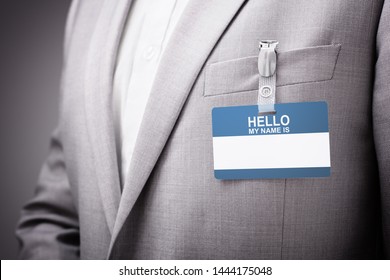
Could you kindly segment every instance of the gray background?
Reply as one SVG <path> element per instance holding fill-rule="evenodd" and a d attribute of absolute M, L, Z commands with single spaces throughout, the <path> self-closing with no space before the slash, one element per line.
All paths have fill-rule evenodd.
<path fill-rule="evenodd" d="M 0 154 L 0 215 L 1 219 L 0 238 L 0 259 L 16 259 L 18 245 L 14 233 L 15 226 L 18 220 L 21 207 L 32 197 L 41 165 L 48 152 L 49 137 L 57 121 L 57 106 L 62 54 L 63 31 L 70 0 L 0 0 L 0 125 L 1 131 Z"/>

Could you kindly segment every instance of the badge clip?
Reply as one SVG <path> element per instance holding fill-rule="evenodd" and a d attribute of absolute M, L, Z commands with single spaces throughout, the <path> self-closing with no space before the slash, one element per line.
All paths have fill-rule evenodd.
<path fill-rule="evenodd" d="M 277 52 L 278 41 L 274 40 L 262 40 L 259 44 L 258 66 L 259 76 L 259 82 L 258 103 L 259 115 L 270 114 L 275 114 L 276 112 L 274 108 L 275 101 L 276 83 Z"/>

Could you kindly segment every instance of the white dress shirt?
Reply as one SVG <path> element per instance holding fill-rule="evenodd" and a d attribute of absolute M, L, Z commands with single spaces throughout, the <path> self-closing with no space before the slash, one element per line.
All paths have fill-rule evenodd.
<path fill-rule="evenodd" d="M 149 96 L 161 56 L 176 25 L 188 1 L 189 0 L 133 0 L 132 4 L 122 38 L 115 71 L 113 89 L 113 104 L 116 132 L 116 141 L 118 153 L 118 161 L 120 168 L 122 187 L 126 179 L 126 174 L 130 164 L 138 133 Z"/>

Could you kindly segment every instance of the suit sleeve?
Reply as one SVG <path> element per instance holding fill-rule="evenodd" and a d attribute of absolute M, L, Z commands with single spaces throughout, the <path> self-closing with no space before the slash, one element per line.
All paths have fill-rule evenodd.
<path fill-rule="evenodd" d="M 377 38 L 377 59 L 375 69 L 374 94 L 373 97 L 373 122 L 375 143 L 378 163 L 380 182 L 382 221 L 384 248 L 386 258 L 390 258 L 390 1 L 385 0 L 384 3 L 378 29 Z"/>
<path fill-rule="evenodd" d="M 59 132 L 57 129 L 52 136 L 50 153 L 46 161 L 43 166 L 38 182 L 34 198 L 26 205 L 22 211 L 22 215 L 16 233 L 21 245 L 20 258 L 25 259 L 75 259 L 79 258 L 79 229 L 77 213 L 74 204 L 66 172 L 61 142 L 59 139 Z"/>
<path fill-rule="evenodd" d="M 23 208 L 20 220 L 16 230 L 16 235 L 20 244 L 20 250 L 19 257 L 23 259 L 79 259 L 79 229 L 78 216 L 70 188 L 67 174 L 63 148 L 60 136 L 60 128 L 56 128 L 51 138 L 49 155 L 42 168 L 39 178 L 34 198 Z M 74 18 L 76 13 L 77 1 L 73 1 L 69 11 L 65 34 L 64 59 L 66 60 L 67 49 L 71 34 L 74 22 Z"/>

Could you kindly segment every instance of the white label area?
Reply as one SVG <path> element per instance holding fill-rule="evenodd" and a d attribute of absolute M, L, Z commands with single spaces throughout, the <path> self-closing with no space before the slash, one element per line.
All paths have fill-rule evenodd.
<path fill-rule="evenodd" d="M 232 136 L 222 137 L 213 137 L 214 161 L 214 170 L 220 170 L 273 168 L 296 168 L 319 167 L 330 167 L 329 132 L 323 132 L 321 133 L 307 133 L 295 134 L 273 135 Z"/>

